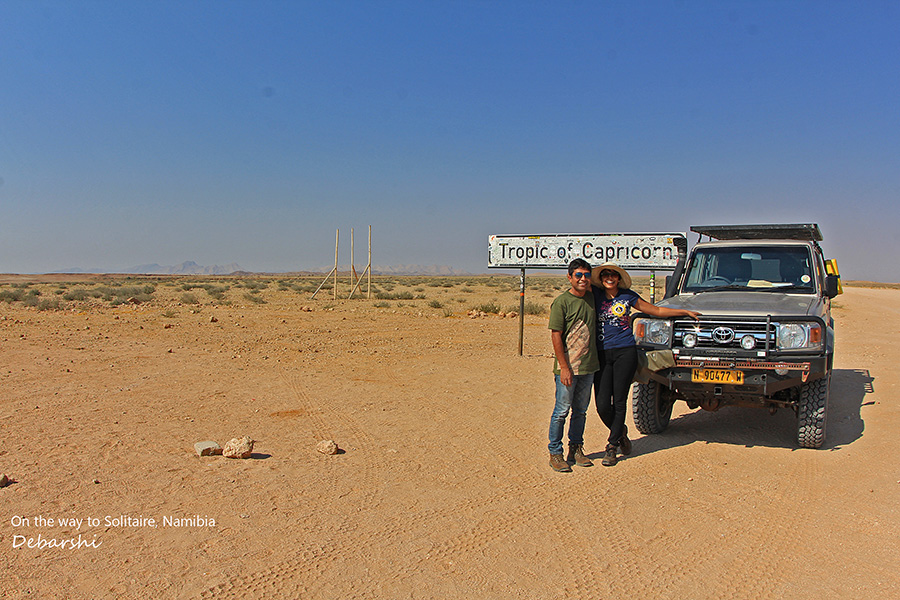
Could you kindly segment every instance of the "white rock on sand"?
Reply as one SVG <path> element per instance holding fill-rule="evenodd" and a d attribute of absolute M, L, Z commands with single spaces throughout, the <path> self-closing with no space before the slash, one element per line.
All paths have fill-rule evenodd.
<path fill-rule="evenodd" d="M 337 454 L 338 448 L 337 444 L 332 440 L 324 440 L 317 443 L 316 450 L 322 454 L 331 455 Z"/>
<path fill-rule="evenodd" d="M 201 441 L 194 444 L 194 448 L 198 456 L 222 455 L 223 451 L 220 445 L 214 441 Z"/>
<path fill-rule="evenodd" d="M 234 438 L 225 445 L 222 452 L 223 456 L 230 458 L 239 458 L 243 459 L 251 457 L 254 444 L 254 440 L 247 436 L 244 436 L 240 438 Z"/>

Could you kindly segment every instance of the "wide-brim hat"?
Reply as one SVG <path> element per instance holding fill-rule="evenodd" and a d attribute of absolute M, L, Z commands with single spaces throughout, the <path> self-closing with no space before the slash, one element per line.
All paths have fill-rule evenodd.
<path fill-rule="evenodd" d="M 600 280 L 600 273 L 605 270 L 609 270 L 617 272 L 620 276 L 619 285 L 619 289 L 629 289 L 632 284 L 631 276 L 622 268 L 616 264 L 607 262 L 593 268 L 592 271 L 591 281 L 592 285 L 602 288 L 602 283 Z"/>

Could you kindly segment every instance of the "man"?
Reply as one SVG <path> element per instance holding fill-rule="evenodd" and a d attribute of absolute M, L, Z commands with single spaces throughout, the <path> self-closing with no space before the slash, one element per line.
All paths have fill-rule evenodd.
<path fill-rule="evenodd" d="M 600 368 L 596 345 L 596 315 L 594 297 L 591 291 L 591 265 L 581 258 L 569 262 L 567 279 L 572 287 L 553 301 L 550 311 L 549 326 L 555 358 L 554 367 L 556 390 L 555 406 L 550 421 L 549 438 L 550 466 L 557 472 L 572 472 L 569 462 L 586 468 L 593 464 L 583 453 L 586 412 L 590 403 L 594 374 Z M 570 411 L 568 458 L 564 460 L 562 441 L 565 423 Z"/>

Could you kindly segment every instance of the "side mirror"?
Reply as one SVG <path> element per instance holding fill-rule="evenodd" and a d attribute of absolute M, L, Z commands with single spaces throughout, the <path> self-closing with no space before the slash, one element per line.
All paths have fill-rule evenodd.
<path fill-rule="evenodd" d="M 826 275 L 825 280 L 825 296 L 829 298 L 834 298 L 839 294 L 840 278 L 836 275 Z"/>

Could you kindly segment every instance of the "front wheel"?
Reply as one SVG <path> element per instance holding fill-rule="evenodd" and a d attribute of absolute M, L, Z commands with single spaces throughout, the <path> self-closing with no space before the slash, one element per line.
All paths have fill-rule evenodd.
<path fill-rule="evenodd" d="M 635 384 L 632 398 L 634 422 L 638 431 L 643 434 L 655 434 L 663 432 L 668 426 L 671 416 L 674 403 L 671 392 L 656 381 L 651 381 L 646 384 L 639 383 Z"/>
<path fill-rule="evenodd" d="M 826 431 L 826 422 L 828 398 L 830 390 L 830 374 L 825 377 L 803 384 L 800 390 L 800 398 L 798 414 L 798 442 L 801 447 L 812 448 L 818 448 L 824 443 Z"/>

